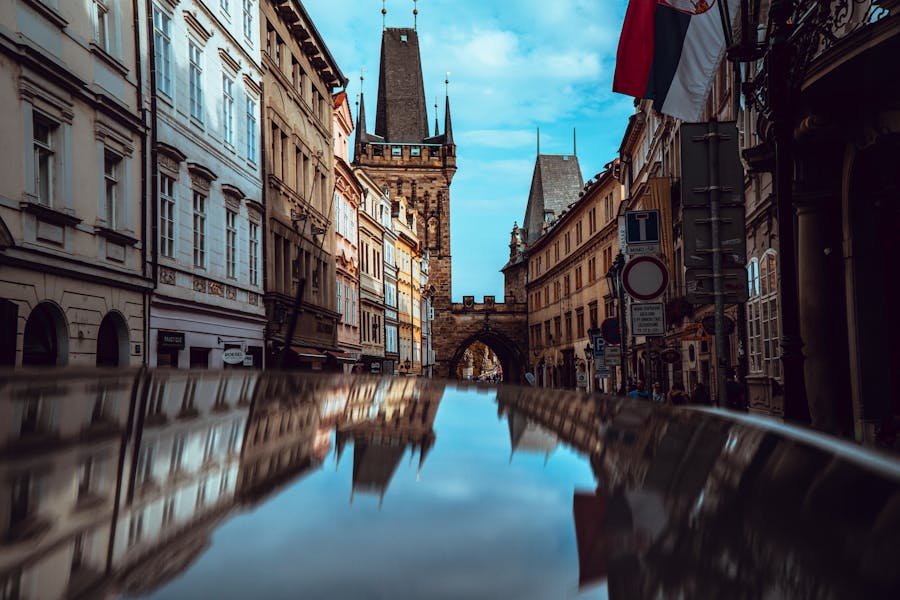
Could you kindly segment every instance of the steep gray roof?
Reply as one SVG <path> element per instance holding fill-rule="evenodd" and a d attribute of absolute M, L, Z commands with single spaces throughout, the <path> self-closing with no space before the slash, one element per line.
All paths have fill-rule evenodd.
<path fill-rule="evenodd" d="M 416 30 L 407 28 L 389 28 L 384 30 L 382 40 L 375 130 L 375 134 L 388 142 L 412 143 L 421 142 L 429 137 L 427 115 L 418 38 Z"/>
<path fill-rule="evenodd" d="M 524 222 L 527 233 L 527 245 L 541 237 L 546 212 L 550 211 L 554 219 L 559 217 L 569 204 L 577 200 L 583 187 L 583 181 L 577 157 L 573 155 L 538 155 L 535 166 Z"/>

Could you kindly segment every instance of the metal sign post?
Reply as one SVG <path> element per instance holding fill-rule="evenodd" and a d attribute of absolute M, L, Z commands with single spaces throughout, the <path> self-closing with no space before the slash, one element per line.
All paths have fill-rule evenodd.
<path fill-rule="evenodd" d="M 717 361 L 717 393 L 719 400 L 718 405 L 722 407 L 728 406 L 728 402 L 726 386 L 726 371 L 728 363 L 728 357 L 726 351 L 726 337 L 724 333 L 724 292 L 722 266 L 722 251 L 720 231 L 720 217 L 718 173 L 719 169 L 718 143 L 719 137 L 717 121 L 713 119 L 708 122 L 709 166 L 710 213 L 711 230 L 714 295 L 715 340 Z"/>

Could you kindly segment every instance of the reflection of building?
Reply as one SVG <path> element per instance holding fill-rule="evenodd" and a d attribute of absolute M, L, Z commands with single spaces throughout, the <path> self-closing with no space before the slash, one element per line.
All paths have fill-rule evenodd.
<path fill-rule="evenodd" d="M 339 460 L 348 441 L 353 442 L 353 492 L 377 494 L 382 500 L 407 447 L 414 454 L 418 450 L 420 470 L 436 438 L 433 426 L 442 395 L 442 387 L 425 384 L 422 380 L 402 379 L 374 381 L 369 385 L 362 381 L 362 390 L 355 388 L 347 407 L 347 419 L 338 426 L 336 446 Z"/>
<path fill-rule="evenodd" d="M 149 240 L 144 238 L 145 223 L 142 167 L 146 159 L 145 131 L 140 94 L 137 35 L 130 24 L 141 17 L 132 11 L 139 3 L 8 0 L 0 13 L 0 45 L 3 61 L 0 70 L 0 102 L 4 108 L 2 160 L 0 170 L 0 366 L 119 365 L 141 364 L 144 354 L 145 305 L 152 285 L 142 263 Z"/>
<path fill-rule="evenodd" d="M 267 345 L 273 358 L 280 357 L 288 331 L 298 289 L 303 286 L 302 303 L 293 337 L 288 343 L 293 350 L 291 366 L 306 370 L 322 370 L 329 358 L 326 351 L 338 352 L 334 248 L 335 234 L 332 205 L 334 186 L 334 142 L 332 132 L 332 90 L 346 81 L 302 4 L 293 2 L 259 2 L 261 26 L 267 34 L 261 49 L 264 85 L 263 111 L 261 116 L 266 203 L 266 281 Z"/>
<path fill-rule="evenodd" d="M 101 582 L 106 569 L 110 536 L 115 532 L 117 486 L 125 432 L 130 418 L 132 376 L 101 375 L 90 379 L 58 378 L 45 382 L 10 379 L 0 385 L 0 422 L 5 424 L 0 439 L 0 592 L 4 598 L 56 598 L 76 596 L 94 588 Z"/>
<path fill-rule="evenodd" d="M 538 426 L 521 413 L 515 410 L 510 410 L 507 416 L 511 446 L 511 453 L 522 452 L 542 454 L 547 458 L 554 452 L 558 444 L 557 437 L 545 428 Z"/>
<path fill-rule="evenodd" d="M 321 413 L 321 405 L 314 400 L 321 391 L 321 382 L 309 382 L 287 378 L 265 378 L 256 391 L 256 396 L 249 422 L 238 477 L 237 492 L 242 503 L 256 504 L 277 488 L 318 467 L 327 453 L 330 440 L 323 446 L 319 436 Z"/>
<path fill-rule="evenodd" d="M 255 15 L 241 14 L 236 2 L 207 9 L 208 2 L 190 0 L 178 6 L 163 2 L 152 3 L 152 43 L 145 83 L 152 94 L 154 144 L 151 160 L 151 196 L 158 199 L 153 211 L 158 239 L 147 243 L 158 266 L 158 284 L 150 308 L 149 365 L 154 366 L 204 368 L 229 366 L 222 360 L 225 349 L 242 349 L 258 369 L 263 366 L 264 309 L 262 300 L 263 230 L 262 173 L 259 153 L 260 91 L 261 80 L 259 27 Z"/>

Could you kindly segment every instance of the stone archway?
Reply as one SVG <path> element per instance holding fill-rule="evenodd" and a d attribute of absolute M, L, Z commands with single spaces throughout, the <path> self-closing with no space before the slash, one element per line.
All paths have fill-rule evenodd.
<path fill-rule="evenodd" d="M 490 348 L 498 358 L 503 371 L 504 381 L 508 383 L 520 384 L 524 382 L 524 375 L 527 365 L 527 358 L 525 352 L 512 340 L 501 332 L 491 329 L 484 329 L 467 337 L 456 349 L 450 362 L 449 374 L 454 374 L 467 349 L 476 342 L 481 342 Z"/>
<path fill-rule="evenodd" d="M 98 331 L 96 353 L 96 366 L 105 367 L 128 366 L 129 362 L 130 339 L 127 324 L 123 315 L 116 311 L 111 311 L 104 316 Z"/>
<path fill-rule="evenodd" d="M 31 312 L 26 322 L 23 338 L 23 352 L 22 365 L 27 367 L 32 366 L 42 367 L 51 366 L 62 366 L 68 364 L 69 348 L 69 339 L 66 321 L 64 313 L 55 303 L 48 301 L 42 301 Z"/>

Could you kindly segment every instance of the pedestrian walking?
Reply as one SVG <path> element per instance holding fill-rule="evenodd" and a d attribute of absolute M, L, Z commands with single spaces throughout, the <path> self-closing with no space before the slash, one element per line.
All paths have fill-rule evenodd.
<path fill-rule="evenodd" d="M 663 404 L 666 400 L 666 394 L 662 390 L 660 382 L 654 382 L 652 388 L 652 394 L 651 398 L 653 402 Z"/>
<path fill-rule="evenodd" d="M 637 380 L 635 388 L 628 393 L 628 397 L 644 399 L 649 399 L 649 391 L 645 389 L 644 380 Z"/>
<path fill-rule="evenodd" d="M 697 382 L 692 389 L 690 400 L 692 404 L 705 405 L 711 405 L 709 393 L 705 385 L 701 382 Z"/>
<path fill-rule="evenodd" d="M 677 382 L 673 384 L 672 388 L 668 393 L 668 400 L 671 405 L 684 405 L 689 403 L 689 399 L 686 393 L 683 383 Z"/>
<path fill-rule="evenodd" d="M 743 386 L 736 381 L 736 374 L 734 368 L 729 368 L 727 372 L 726 388 L 727 406 L 729 409 L 742 412 L 747 412 L 747 406 Z"/>

